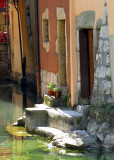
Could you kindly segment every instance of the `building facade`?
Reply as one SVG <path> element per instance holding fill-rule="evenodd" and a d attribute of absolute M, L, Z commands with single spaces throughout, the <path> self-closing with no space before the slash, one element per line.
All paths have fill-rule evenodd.
<path fill-rule="evenodd" d="M 42 95 L 47 92 L 47 86 L 49 83 L 53 83 L 57 86 L 61 86 L 64 90 L 64 94 L 70 94 L 70 28 L 69 9 L 69 0 L 59 0 L 61 1 L 55 0 L 52 1 L 48 0 L 39 0 L 39 21 L 40 41 L 40 55 L 41 83 L 41 87 Z"/>
<path fill-rule="evenodd" d="M 113 62 L 114 58 L 113 52 L 114 34 L 113 7 L 114 5 L 112 0 L 92 0 L 58 0 L 38 0 L 38 19 L 39 27 L 38 25 L 39 35 L 36 34 L 35 23 L 36 23 L 35 16 L 35 1 L 31 0 L 19 0 L 19 7 L 21 27 L 22 45 L 23 57 L 26 57 L 26 75 L 27 83 L 36 87 L 36 57 L 37 59 L 36 50 L 36 37 L 39 36 L 40 73 L 40 79 L 41 95 L 43 96 L 47 91 L 47 84 L 52 83 L 62 87 L 64 91 L 64 95 L 68 95 L 68 101 L 72 106 L 78 104 L 89 104 L 96 101 L 95 95 L 98 95 L 94 88 L 96 87 L 100 98 L 100 93 L 102 96 L 102 103 L 114 103 L 114 76 L 113 72 L 114 64 Z M 13 5 L 10 10 L 10 32 L 11 40 L 12 74 L 14 79 L 18 79 L 18 77 L 22 74 L 21 65 L 20 48 L 19 44 L 18 23 L 18 15 Z M 101 65 L 97 62 L 102 60 Z M 98 83 L 98 81 L 102 81 L 104 83 Z M 109 97 L 110 97 L 110 101 L 107 101 Z"/>
<path fill-rule="evenodd" d="M 24 71 L 26 75 L 26 79 L 28 86 L 34 89 L 36 89 L 36 54 L 35 45 L 36 47 L 35 38 L 35 12 L 34 8 L 35 6 L 34 1 L 29 0 L 21 0 L 20 2 L 19 0 L 18 6 L 16 5 L 17 8 L 18 7 L 19 14 L 20 26 L 20 34 L 19 33 L 19 27 L 18 14 L 17 10 L 14 5 L 10 4 L 9 14 L 10 22 L 10 33 L 11 51 L 11 56 L 12 74 L 12 79 L 19 82 L 23 75 L 22 74 L 22 66 L 24 65 L 25 67 Z M 22 53 L 22 58 L 21 55 L 20 40 L 20 36 L 18 36 L 21 35 Z M 22 64 L 24 63 L 22 62 L 26 63 L 26 64 Z"/>
<path fill-rule="evenodd" d="M 71 75 L 71 104 L 87 104 L 91 103 L 91 101 L 93 93 L 93 86 L 95 86 L 96 81 L 95 74 L 97 66 L 98 57 L 100 53 L 99 48 L 100 50 L 101 43 L 100 39 L 102 32 L 101 33 L 102 24 L 104 23 L 104 19 L 108 20 L 107 21 L 107 26 L 105 26 L 103 30 L 103 34 L 102 39 L 106 34 L 108 38 L 107 44 L 105 45 L 103 41 L 103 47 L 102 45 L 104 51 L 107 46 L 107 52 L 103 51 L 105 57 L 105 53 L 109 53 L 109 63 L 106 68 L 103 66 L 97 70 L 103 74 L 104 74 L 104 78 L 106 78 L 111 79 L 109 83 L 99 84 L 97 89 L 98 89 L 102 90 L 102 94 L 107 94 L 107 95 L 111 93 L 112 99 L 112 104 L 114 101 L 114 87 L 113 89 L 114 83 L 114 79 L 113 68 L 114 68 L 112 60 L 113 60 L 113 35 L 113 19 L 112 21 L 113 13 L 113 1 L 111 0 L 104 1 L 104 0 L 100 1 L 96 0 L 91 1 L 89 0 L 86 1 L 82 0 L 81 1 L 77 0 L 72 0 L 74 1 L 70 1 L 70 31 L 71 29 L 70 36 L 70 41 L 71 47 L 70 45 Z M 102 58 L 104 65 L 106 62 L 106 56 L 105 59 Z M 100 77 L 98 81 L 101 81 Z M 105 99 L 104 102 L 105 104 Z"/>

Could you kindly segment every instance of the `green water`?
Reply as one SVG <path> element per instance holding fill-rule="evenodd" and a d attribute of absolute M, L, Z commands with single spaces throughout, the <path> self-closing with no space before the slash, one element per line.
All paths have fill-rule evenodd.
<path fill-rule="evenodd" d="M 17 86 L 11 84 L 7 84 L 3 83 L 5 84 L 0 84 L 0 160 L 113 160 L 114 158 L 114 153 L 112 152 L 98 152 L 94 151 L 86 152 L 80 152 L 76 150 L 73 151 L 69 150 L 59 149 L 57 148 L 47 149 L 47 145 L 51 142 L 40 137 L 26 136 L 16 136 L 10 134 L 6 129 L 7 126 L 13 122 L 14 122 L 18 119 L 17 118 L 21 117 L 23 113 L 26 106 L 31 107 L 35 103 L 36 99 L 36 95 L 31 92 L 27 90 L 22 90 Z M 19 129 L 14 129 L 14 131 L 13 132 L 19 135 L 20 134 L 21 135 L 21 133 L 26 132 L 21 128 L 17 128 Z"/>

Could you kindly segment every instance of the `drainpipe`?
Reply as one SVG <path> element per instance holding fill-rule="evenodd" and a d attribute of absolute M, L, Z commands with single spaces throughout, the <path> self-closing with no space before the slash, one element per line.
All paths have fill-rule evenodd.
<path fill-rule="evenodd" d="M 36 29 L 36 70 L 37 84 L 37 98 L 41 98 L 40 82 L 40 53 L 39 38 L 39 1 L 37 0 L 35 0 L 35 15 Z"/>
<path fill-rule="evenodd" d="M 17 9 L 18 17 L 18 21 L 19 31 L 19 35 L 20 47 L 21 59 L 21 64 L 22 74 L 22 78 L 24 78 L 23 71 L 23 65 L 22 60 L 23 62 L 22 53 L 22 48 L 21 35 L 20 22 L 19 9 Z"/>
<path fill-rule="evenodd" d="M 20 40 L 22 40 L 21 36 L 21 32 L 20 21 L 20 17 L 18 4 L 18 0 L 16 1 L 17 0 L 13 0 L 15 9 L 17 10 L 18 17 L 18 21 L 19 33 L 20 49 L 21 57 L 21 66 L 22 74 L 22 78 L 24 78 L 23 69 L 23 63 L 22 50 L 22 41 Z"/>

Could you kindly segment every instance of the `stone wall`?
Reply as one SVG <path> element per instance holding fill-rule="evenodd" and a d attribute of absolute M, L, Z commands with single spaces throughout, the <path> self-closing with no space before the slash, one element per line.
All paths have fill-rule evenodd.
<path fill-rule="evenodd" d="M 110 65 L 110 59 L 109 48 L 110 48 L 109 44 L 109 40 L 108 23 L 107 7 L 107 3 L 106 0 L 105 0 L 104 9 L 103 15 L 101 28 L 100 33 L 99 44 L 98 55 L 96 63 L 96 67 L 94 79 L 94 85 L 92 99 L 92 104 L 102 105 L 103 104 L 108 104 L 112 102 L 111 86 L 112 86 L 111 82 Z"/>
<path fill-rule="evenodd" d="M 97 137 L 102 144 L 104 148 L 110 148 L 114 147 L 114 105 L 107 106 L 105 105 L 100 106 L 102 107 L 96 106 L 92 106 L 92 107 L 90 111 L 90 120 L 88 124 L 87 131 L 93 136 Z"/>

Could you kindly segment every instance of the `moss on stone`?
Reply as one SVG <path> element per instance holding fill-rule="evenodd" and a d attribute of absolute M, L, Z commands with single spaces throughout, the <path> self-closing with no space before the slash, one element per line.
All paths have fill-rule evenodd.
<path fill-rule="evenodd" d="M 16 127 L 18 126 L 15 127 L 11 125 L 10 125 L 6 127 L 7 131 L 11 134 L 15 136 L 31 136 L 31 134 L 29 134 L 26 132 L 24 127 Z"/>
<path fill-rule="evenodd" d="M 100 106 L 96 105 L 93 105 L 90 110 L 90 117 L 94 119 L 99 123 L 107 122 L 112 123 L 112 121 L 113 121 L 111 117 L 114 117 L 111 115 L 114 115 L 114 105 L 113 104 L 109 105 L 104 105 L 104 104 Z"/>

